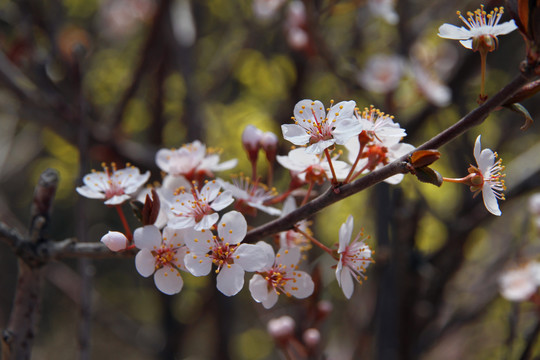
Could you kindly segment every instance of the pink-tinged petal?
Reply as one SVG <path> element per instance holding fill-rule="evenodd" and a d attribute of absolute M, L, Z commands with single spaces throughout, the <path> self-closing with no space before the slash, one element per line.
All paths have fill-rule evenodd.
<path fill-rule="evenodd" d="M 249 289 L 252 296 L 255 301 L 259 303 L 265 301 L 268 297 L 269 292 L 268 289 L 268 281 L 264 279 L 261 275 L 255 274 L 249 282 Z"/>
<path fill-rule="evenodd" d="M 244 271 L 241 266 L 236 264 L 232 264 L 223 267 L 217 276 L 217 289 L 227 296 L 231 296 L 235 295 L 242 289 L 244 282 Z"/>
<path fill-rule="evenodd" d="M 342 260 L 342 257 L 340 255 L 340 259 L 337 264 L 336 269 L 336 279 L 338 283 L 338 284 L 341 288 L 341 275 L 343 271 L 343 264 L 341 260 Z"/>
<path fill-rule="evenodd" d="M 183 284 L 183 280 L 178 270 L 175 269 L 169 266 L 166 266 L 157 270 L 154 275 L 154 281 L 157 288 L 162 292 L 168 295 L 172 295 L 178 293 L 182 290 Z"/>
<path fill-rule="evenodd" d="M 245 244 L 241 244 L 235 251 L 233 256 L 235 263 L 242 267 L 246 271 L 260 271 L 265 267 L 268 260 L 267 252 L 260 245 Z"/>
<path fill-rule="evenodd" d="M 349 299 L 350 299 L 352 295 L 354 288 L 353 274 L 352 274 L 348 268 L 344 268 L 340 275 L 340 285 L 344 294 L 348 300 Z"/>
<path fill-rule="evenodd" d="M 231 211 L 223 215 L 217 226 L 219 238 L 223 238 L 223 242 L 231 244 L 237 244 L 241 242 L 244 238 L 247 232 L 247 223 L 244 217 L 240 212 L 236 211 Z"/>
<path fill-rule="evenodd" d="M 471 36 L 470 31 L 463 27 L 458 27 L 454 25 L 445 23 L 439 27 L 438 36 L 442 38 L 458 40 L 462 40 L 469 39 Z"/>
<path fill-rule="evenodd" d="M 140 275 L 147 277 L 153 274 L 155 270 L 155 259 L 149 249 L 143 249 L 138 252 L 135 258 L 135 262 L 136 268 Z"/>
<path fill-rule="evenodd" d="M 280 126 L 284 137 L 284 138 L 289 141 L 296 145 L 304 145 L 308 143 L 310 139 L 310 135 L 306 133 L 306 130 L 300 126 L 295 124 L 285 124 Z"/>
<path fill-rule="evenodd" d="M 482 194 L 484 203 L 487 210 L 494 215 L 499 216 L 502 214 L 499 208 L 498 202 L 495 194 L 489 185 L 489 183 L 485 182 L 482 189 Z"/>
<path fill-rule="evenodd" d="M 307 147 L 305 151 L 309 154 L 320 154 L 327 148 L 331 146 L 335 143 L 335 139 L 330 139 L 328 140 L 323 140 L 313 144 Z"/>
<path fill-rule="evenodd" d="M 211 204 L 210 206 L 214 211 L 218 211 L 222 210 L 234 202 L 234 199 L 231 191 L 225 191 L 219 195 Z"/>
<path fill-rule="evenodd" d="M 153 250 L 161 246 L 162 241 L 162 237 L 161 233 L 157 227 L 153 225 L 148 225 L 136 229 L 133 235 L 133 240 L 136 247 L 140 249 L 146 249 Z"/>
<path fill-rule="evenodd" d="M 313 294 L 314 288 L 314 283 L 310 275 L 303 271 L 296 271 L 292 273 L 293 279 L 288 281 L 285 286 L 285 290 L 295 297 L 299 299 L 303 299 L 308 297 Z"/>
<path fill-rule="evenodd" d="M 123 203 L 131 198 L 129 195 L 116 195 L 104 202 L 104 204 L 109 205 L 119 205 Z"/>
<path fill-rule="evenodd" d="M 273 307 L 277 302 L 279 297 L 277 293 L 273 290 L 271 290 L 268 294 L 267 298 L 262 302 L 262 306 L 263 305 L 265 309 L 269 309 Z"/>
<path fill-rule="evenodd" d="M 122 233 L 114 231 L 110 231 L 102 237 L 100 241 L 107 246 L 110 250 L 115 252 L 120 251 L 126 249 L 128 241 L 127 237 Z"/>
<path fill-rule="evenodd" d="M 167 223 L 167 226 L 173 228 L 178 229 L 182 229 L 191 228 L 195 226 L 196 222 L 194 218 L 190 216 L 183 216 L 173 215 L 173 217 L 171 217 Z"/>
<path fill-rule="evenodd" d="M 461 45 L 468 49 L 472 49 L 472 42 L 474 41 L 470 40 L 460 40 Z"/>
<path fill-rule="evenodd" d="M 213 244 L 213 235 L 211 231 L 207 230 L 196 231 L 196 230 L 187 228 L 185 231 L 184 239 L 186 244 L 191 251 L 198 255 L 205 254 L 212 248 Z"/>
<path fill-rule="evenodd" d="M 492 34 L 496 36 L 500 35 L 504 35 L 509 33 L 517 29 L 517 27 L 513 19 L 509 21 L 495 26 L 494 26 L 492 30 Z"/>
<path fill-rule="evenodd" d="M 209 229 L 218 221 L 219 217 L 220 216 L 216 213 L 212 213 L 214 214 L 205 215 L 199 222 L 195 224 L 194 229 L 195 230 L 200 231 L 204 229 Z"/>
<path fill-rule="evenodd" d="M 188 253 L 184 256 L 184 263 L 186 268 L 192 275 L 197 276 L 204 276 L 209 274 L 211 270 L 212 266 L 212 262 L 210 258 L 206 257 L 203 255 L 198 255 L 192 252 Z"/>
<path fill-rule="evenodd" d="M 293 247 L 291 248 L 285 248 L 287 249 L 282 248 L 278 251 L 278 255 L 276 257 L 276 263 L 284 265 L 288 269 L 293 269 L 297 265 L 300 260 L 301 254 L 299 247 Z"/>
<path fill-rule="evenodd" d="M 163 230 L 163 243 L 168 246 L 168 245 L 172 245 L 173 247 L 178 248 L 184 245 L 185 245 L 184 236 L 185 234 L 185 230 L 170 228 L 172 227 L 165 227 Z"/>
<path fill-rule="evenodd" d="M 349 243 L 351 239 L 353 229 L 354 225 L 354 218 L 350 215 L 349 215 L 345 223 L 342 224 L 339 231 L 339 244 L 338 253 L 344 252 Z"/>
<path fill-rule="evenodd" d="M 88 186 L 83 186 L 81 187 L 77 187 L 76 190 L 79 194 L 87 198 L 94 199 L 103 199 L 105 198 L 105 194 L 94 190 Z"/>

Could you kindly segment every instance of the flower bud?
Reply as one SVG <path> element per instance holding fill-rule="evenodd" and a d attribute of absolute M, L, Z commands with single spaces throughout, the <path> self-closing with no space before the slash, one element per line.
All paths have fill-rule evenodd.
<path fill-rule="evenodd" d="M 114 231 L 110 231 L 101 238 L 101 242 L 107 246 L 111 251 L 117 252 L 126 249 L 128 241 L 127 237 L 122 233 Z"/>
<path fill-rule="evenodd" d="M 277 152 L 278 138 L 274 133 L 270 132 L 267 132 L 263 133 L 260 139 L 260 144 L 265 152 L 266 152 L 266 156 L 269 162 L 274 162 L 276 158 Z"/>
<path fill-rule="evenodd" d="M 321 338 L 321 335 L 318 329 L 313 328 L 309 328 L 304 332 L 302 337 L 304 342 L 307 347 L 312 348 L 316 347 L 320 342 Z"/>
<path fill-rule="evenodd" d="M 283 317 L 272 319 L 267 323 L 267 330 L 270 335 L 276 340 L 284 340 L 288 338 L 293 335 L 295 325 L 295 321 L 289 316 L 281 316 Z"/>
<path fill-rule="evenodd" d="M 242 143 L 248 154 L 249 159 L 253 163 L 257 161 L 258 153 L 261 146 L 260 143 L 263 134 L 261 130 L 252 125 L 247 125 L 242 134 Z"/>

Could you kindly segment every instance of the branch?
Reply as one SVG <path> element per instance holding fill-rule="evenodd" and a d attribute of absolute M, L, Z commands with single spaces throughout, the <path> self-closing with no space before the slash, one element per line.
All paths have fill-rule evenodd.
<path fill-rule="evenodd" d="M 411 153 L 349 184 L 343 185 L 334 189 L 330 189 L 309 203 L 299 208 L 285 216 L 272 221 L 248 232 L 244 242 L 254 242 L 259 239 L 276 233 L 290 229 L 299 221 L 308 217 L 336 202 L 361 191 L 378 183 L 391 176 L 401 173 L 407 173 L 407 159 Z M 437 149 L 473 127 L 482 123 L 488 116 L 492 112 L 498 108 L 523 86 L 534 78 L 534 69 L 527 68 L 490 99 L 445 130 L 432 138 L 413 151 L 424 149 Z"/>

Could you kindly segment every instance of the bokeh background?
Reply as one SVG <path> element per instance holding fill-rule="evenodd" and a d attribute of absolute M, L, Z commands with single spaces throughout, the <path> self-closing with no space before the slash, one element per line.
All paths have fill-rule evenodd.
<path fill-rule="evenodd" d="M 459 24 L 455 11 L 475 10 L 480 5 L 477 1 L 377 0 L 51 0 L 1 0 L 0 13 L 0 220 L 25 233 L 33 189 L 41 172 L 52 166 L 61 176 L 48 236 L 56 241 L 75 236 L 81 241 L 97 241 L 109 230 L 123 229 L 115 211 L 98 201 L 81 198 L 75 191 L 82 175 L 100 167 L 102 162 L 130 163 L 152 173 L 152 182 L 162 179 L 153 157 L 157 151 L 200 139 L 210 147 L 221 149 L 222 160 L 237 158 L 240 164 L 231 172 L 251 171 L 239 138 L 248 123 L 281 136 L 280 125 L 289 122 L 294 104 L 301 99 L 355 100 L 360 108 L 371 104 L 394 116 L 408 134 L 404 141 L 418 146 L 474 109 L 479 88 L 480 57 L 454 41 L 437 38 L 437 28 L 443 23 Z M 185 288 L 176 296 L 161 295 L 150 280 L 138 276 L 131 258 L 67 260 L 47 265 L 40 322 L 33 353 L 34 359 L 284 359 L 265 329 L 270 319 L 287 314 L 295 319 L 299 337 L 308 326 L 320 329 L 319 358 L 336 359 L 471 359 L 516 358 L 540 353 L 535 338 L 538 334 L 538 315 L 532 303 L 513 304 L 499 296 L 497 280 L 502 270 L 525 260 L 537 258 L 540 242 L 527 199 L 540 188 L 539 126 L 536 122 L 526 131 L 519 130 L 524 118 L 504 108 L 492 113 L 486 122 L 441 148 L 442 158 L 432 167 L 448 178 L 466 176 L 468 166 L 475 163 L 472 152 L 475 138 L 481 133 L 483 145 L 498 151 L 506 166 L 508 190 L 500 218 L 491 215 L 464 185 L 444 184 L 440 189 L 407 176 L 399 186 L 380 184 L 328 208 L 311 219 L 314 236 L 330 246 L 337 242 L 339 226 L 353 213 L 357 232 L 363 227 L 376 254 L 376 263 L 367 270 L 368 278 L 347 302 L 336 283 L 332 259 L 316 248 L 309 253 L 309 268 L 317 282 L 317 292 L 307 301 L 282 299 L 271 311 L 254 302 L 246 289 L 232 299 L 217 293 L 213 279 L 184 276 Z M 499 49 L 488 55 L 487 94 L 495 93 L 517 74 L 526 49 L 518 31 L 500 38 Z M 10 248 L 0 241 L 0 328 L 6 327 L 12 305 L 18 263 Z M 290 178 L 286 170 L 277 167 L 275 181 L 278 191 L 286 190 Z M 534 97 L 522 103 L 535 119 L 540 113 L 540 102 Z M 261 224 L 271 217 L 248 218 L 251 225 Z M 281 140 L 279 153 L 285 155 L 291 145 Z M 488 9 L 505 4 L 493 1 L 485 3 Z M 262 160 L 258 168 L 263 175 L 267 166 Z"/>

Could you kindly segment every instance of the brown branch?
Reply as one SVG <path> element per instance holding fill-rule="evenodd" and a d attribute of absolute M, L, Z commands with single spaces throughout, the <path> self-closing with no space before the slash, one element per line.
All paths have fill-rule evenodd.
<path fill-rule="evenodd" d="M 378 170 L 374 171 L 350 184 L 343 185 L 335 189 L 331 188 L 314 200 L 283 217 L 272 221 L 248 232 L 245 242 L 254 242 L 266 236 L 290 229 L 299 221 L 308 217 L 336 202 L 361 191 L 399 173 L 408 173 L 407 162 L 408 154 Z M 506 86 L 483 104 L 472 111 L 453 125 L 435 136 L 414 150 L 427 149 L 437 149 L 473 127 L 482 123 L 488 116 L 492 112 L 498 108 L 523 86 L 534 78 L 534 69 L 528 67 Z"/>

